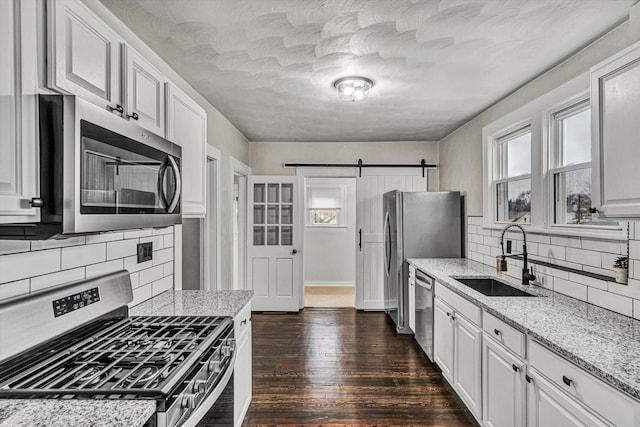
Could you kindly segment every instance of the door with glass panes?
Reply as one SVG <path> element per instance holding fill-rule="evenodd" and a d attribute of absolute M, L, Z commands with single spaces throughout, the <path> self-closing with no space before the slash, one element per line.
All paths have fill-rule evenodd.
<path fill-rule="evenodd" d="M 250 176 L 248 182 L 248 200 L 247 283 L 254 292 L 252 308 L 258 311 L 298 311 L 302 276 L 301 271 L 302 256 L 300 252 L 302 243 L 301 219 L 300 215 L 302 199 L 299 194 L 299 188 L 296 177 L 288 177 Z"/>

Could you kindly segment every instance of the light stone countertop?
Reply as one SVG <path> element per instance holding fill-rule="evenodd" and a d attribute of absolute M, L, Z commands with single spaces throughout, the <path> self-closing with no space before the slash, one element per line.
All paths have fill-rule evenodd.
<path fill-rule="evenodd" d="M 251 299 L 254 293 L 253 291 L 232 290 L 212 291 L 184 290 L 178 291 L 169 290 L 129 309 L 129 316 L 190 316 L 194 315 L 207 316 L 229 316 L 234 317 Z"/>
<path fill-rule="evenodd" d="M 640 400 L 640 321 L 622 315 L 537 286 L 523 286 L 507 275 L 498 273 L 492 268 L 468 259 L 407 259 L 409 263 L 434 277 L 438 282 L 497 317 L 535 339 L 616 388 Z M 492 297 L 486 296 L 455 280 L 451 276 L 488 276 L 499 277 L 515 287 L 541 297 Z"/>
<path fill-rule="evenodd" d="M 0 404 L 0 427 L 65 427 L 78 426 L 107 427 L 132 427 L 141 426 L 155 413 L 155 400 L 120 400 L 116 401 L 85 399 L 80 400 L 28 399 L 1 399 Z M 235 316 L 250 301 L 254 291 L 188 291 L 167 291 L 149 300 L 131 308 L 129 312 L 129 316 L 179 316 L 192 315 L 215 316 Z"/>

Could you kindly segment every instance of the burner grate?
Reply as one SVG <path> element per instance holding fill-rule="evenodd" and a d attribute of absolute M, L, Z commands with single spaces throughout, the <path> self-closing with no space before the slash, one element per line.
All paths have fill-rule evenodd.
<path fill-rule="evenodd" d="M 170 391 L 205 350 L 215 345 L 226 330 L 233 327 L 233 323 L 229 318 L 201 316 L 174 317 L 170 316 L 128 317 L 105 330 L 7 379 L 0 382 L 0 394 L 40 395 L 45 394 L 87 394 L 108 395 L 133 393 L 149 396 L 165 394 Z"/>

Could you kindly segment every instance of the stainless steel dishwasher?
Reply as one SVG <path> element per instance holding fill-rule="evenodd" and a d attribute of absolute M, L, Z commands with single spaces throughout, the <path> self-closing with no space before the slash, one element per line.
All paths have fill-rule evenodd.
<path fill-rule="evenodd" d="M 415 338 L 429 359 L 433 362 L 433 335 L 434 305 L 434 295 L 433 288 L 435 280 L 418 269 L 415 270 L 415 279 L 416 283 L 415 290 Z"/>

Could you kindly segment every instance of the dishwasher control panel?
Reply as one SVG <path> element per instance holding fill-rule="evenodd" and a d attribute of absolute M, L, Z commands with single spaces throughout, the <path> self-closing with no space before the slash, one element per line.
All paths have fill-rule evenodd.
<path fill-rule="evenodd" d="M 96 287 L 91 289 L 87 290 L 52 301 L 55 318 L 79 309 L 96 302 L 100 301 L 99 289 Z"/>

